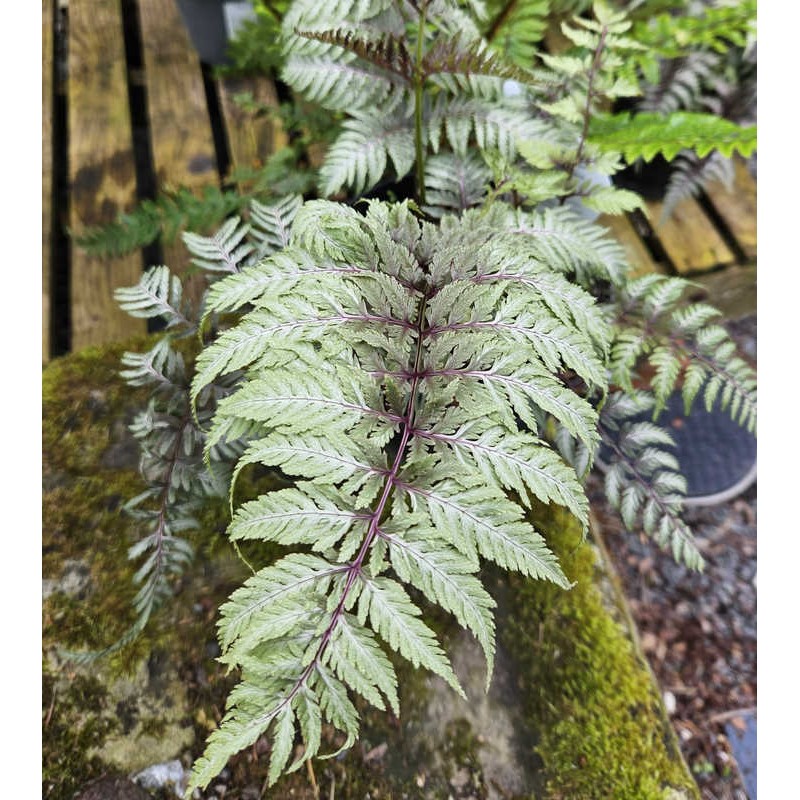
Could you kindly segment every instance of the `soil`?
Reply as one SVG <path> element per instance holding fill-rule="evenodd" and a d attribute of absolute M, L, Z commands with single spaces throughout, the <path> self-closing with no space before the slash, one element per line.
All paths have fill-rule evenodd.
<path fill-rule="evenodd" d="M 684 517 L 692 528 L 707 565 L 703 573 L 692 572 L 677 563 L 642 534 L 627 533 L 619 519 L 605 502 L 600 474 L 590 476 L 588 491 L 606 543 L 620 576 L 647 657 L 659 683 L 686 760 L 697 781 L 704 800 L 755 800 L 755 749 L 741 746 L 755 739 L 757 681 L 756 676 L 756 533 L 757 485 L 724 504 L 688 509 Z M 755 357 L 756 317 L 752 316 L 727 324 L 732 335 L 744 354 Z"/>

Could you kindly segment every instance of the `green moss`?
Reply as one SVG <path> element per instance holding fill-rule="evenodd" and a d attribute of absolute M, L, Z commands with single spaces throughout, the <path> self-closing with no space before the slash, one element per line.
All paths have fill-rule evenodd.
<path fill-rule="evenodd" d="M 657 696 L 645 670 L 637 663 L 628 638 L 609 614 L 595 585 L 594 557 L 568 515 L 544 511 L 539 522 L 577 586 L 569 593 L 546 583 L 506 575 L 497 632 L 512 658 L 531 731 L 539 732 L 534 756 L 543 759 L 548 778 L 546 796 L 552 800 L 661 799 L 667 786 L 686 789 L 688 798 L 698 796 L 690 778 L 669 746 Z M 81 560 L 89 569 L 90 585 L 86 596 L 51 595 L 43 604 L 43 645 L 46 651 L 56 644 L 77 649 L 98 649 L 114 641 L 133 622 L 134 564 L 127 560 L 127 548 L 140 537 L 135 521 L 120 512 L 122 504 L 144 488 L 136 470 L 103 467 L 104 458 L 132 414 L 146 402 L 146 393 L 129 390 L 117 376 L 122 351 L 147 346 L 145 339 L 101 350 L 94 349 L 52 362 L 43 375 L 45 490 L 43 501 L 43 577 L 58 581 L 65 559 Z M 429 693 L 426 674 L 396 658 L 403 720 L 362 704 L 362 740 L 336 760 L 315 760 L 316 778 L 324 797 L 335 784 L 335 796 L 344 800 L 448 797 L 455 769 L 469 769 L 472 795 L 484 797 L 480 768 L 481 735 L 464 720 L 451 721 L 442 742 L 427 742 L 414 723 L 425 716 Z M 125 674 L 156 648 L 168 651 L 185 684 L 194 727 L 193 757 L 200 755 L 209 732 L 219 721 L 237 674 L 228 675 L 214 657 L 214 626 L 219 606 L 250 573 L 223 534 L 230 516 L 226 499 L 205 508 L 199 530 L 190 535 L 196 550 L 195 563 L 177 586 L 176 596 L 153 620 L 135 643 L 102 664 L 108 674 Z M 56 674 L 48 660 L 44 663 L 43 794 L 49 800 L 67 800 L 81 784 L 108 768 L 87 752 L 118 732 L 114 722 L 101 714 L 109 702 L 99 682 L 80 675 Z M 254 758 L 252 748 L 231 760 L 234 786 L 264 784 L 269 754 Z M 277 477 L 253 469 L 242 472 L 237 489 L 237 502 L 279 485 Z M 303 770 L 281 779 L 274 796 L 314 797 L 310 776 Z M 285 548 L 249 541 L 242 546 L 242 554 L 255 570 L 275 560 Z M 427 620 L 446 645 L 458 628 L 450 616 L 423 603 Z M 145 734 L 159 734 L 159 719 L 145 720 Z M 340 744 L 332 730 L 326 732 L 329 752 Z M 57 700 L 49 712 L 54 687 L 58 685 Z M 381 757 L 364 758 L 378 747 Z"/>
<path fill-rule="evenodd" d="M 580 545 L 581 533 L 575 519 L 559 509 L 538 511 L 535 521 L 561 559 L 566 575 L 577 584 L 568 593 L 551 584 L 511 575 L 508 580 L 508 616 L 499 627 L 502 643 L 517 661 L 522 699 L 532 728 L 539 733 L 534 752 L 542 759 L 547 779 L 546 797 L 550 800 L 662 800 L 678 789 L 688 798 L 699 798 L 698 791 L 674 747 L 668 721 L 647 668 L 639 659 L 627 634 L 608 611 L 597 585 L 595 554 L 588 543 Z"/>
<path fill-rule="evenodd" d="M 42 797 L 48 800 L 68 800 L 85 783 L 105 770 L 105 766 L 99 758 L 86 756 L 91 748 L 117 728 L 113 721 L 98 714 L 105 706 L 106 693 L 102 683 L 90 676 L 77 676 L 72 680 L 67 695 L 56 690 L 57 680 L 45 667 L 43 671 L 43 721 L 42 786 Z"/>
<path fill-rule="evenodd" d="M 42 372 L 43 448 L 46 470 L 56 472 L 65 471 L 73 473 L 90 475 L 96 472 L 102 456 L 110 442 L 111 434 L 109 427 L 97 423 L 101 418 L 124 419 L 126 408 L 141 408 L 146 401 L 147 394 L 143 389 L 131 389 L 118 376 L 121 355 L 128 350 L 139 351 L 151 346 L 154 340 L 149 337 L 141 337 L 125 343 L 98 347 L 91 347 L 66 357 L 53 360 Z"/>

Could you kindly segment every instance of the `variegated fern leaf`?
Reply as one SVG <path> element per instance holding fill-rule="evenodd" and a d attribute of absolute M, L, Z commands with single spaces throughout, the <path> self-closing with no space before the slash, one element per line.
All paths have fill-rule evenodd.
<path fill-rule="evenodd" d="M 725 157 L 716 151 L 702 157 L 691 151 L 684 151 L 671 163 L 671 170 L 663 200 L 662 216 L 667 217 L 682 200 L 700 194 L 704 188 L 714 183 L 718 183 L 728 191 L 732 191 L 735 177 L 735 166 L 733 160 Z"/>
<path fill-rule="evenodd" d="M 260 425 L 261 436 L 250 444 L 235 469 L 258 462 L 296 480 L 294 487 L 268 493 L 237 508 L 228 533 L 234 540 L 257 538 L 303 548 L 254 574 L 222 607 L 219 635 L 224 663 L 242 668 L 242 681 L 230 696 L 227 713 L 195 767 L 189 788 L 206 785 L 234 754 L 267 732 L 273 742 L 269 778 L 273 783 L 285 769 L 298 729 L 306 748 L 291 770 L 319 752 L 323 721 L 344 732 L 347 748 L 358 734 L 358 716 L 350 694 L 398 712 L 395 674 L 384 647 L 444 678 L 457 692 L 463 692 L 446 656 L 405 587 L 412 586 L 453 615 L 482 644 L 491 677 L 494 648 L 493 603 L 477 576 L 482 558 L 568 588 L 558 562 L 524 514 L 533 499 L 565 506 L 587 526 L 587 499 L 577 475 L 541 437 L 539 421 L 551 416 L 593 454 L 599 441 L 593 405 L 563 384 L 561 373 L 575 374 L 590 391 L 604 392 L 610 330 L 591 296 L 563 277 L 583 269 L 581 254 L 546 243 L 549 227 L 543 220 L 497 204 L 487 214 L 466 209 L 460 218 L 445 215 L 438 226 L 416 220 L 408 204 L 370 203 L 364 216 L 345 206 L 312 200 L 297 213 L 289 247 L 242 274 L 221 280 L 212 309 L 229 309 L 246 295 L 255 307 L 199 355 L 192 391 L 195 397 L 223 374 L 244 369 L 245 381 L 219 404 L 208 442 L 222 443 L 241 426 Z M 257 272 L 263 272 L 264 292 L 254 299 L 248 290 Z M 576 221 L 575 240 L 584 235 Z"/>
<path fill-rule="evenodd" d="M 687 413 L 698 394 L 702 394 L 706 409 L 710 411 L 717 402 L 722 410 L 727 410 L 733 420 L 754 433 L 756 428 L 756 376 L 752 367 L 737 354 L 736 347 L 724 327 L 715 322 L 719 311 L 704 303 L 685 304 L 680 301 L 691 284 L 683 278 L 649 275 L 628 282 L 620 293 L 617 305 L 618 314 L 610 363 L 612 382 L 631 392 L 634 379 L 645 366 L 652 372 L 649 383 L 655 399 L 654 416 L 663 409 L 670 394 L 680 387 Z"/>
<path fill-rule="evenodd" d="M 140 522 L 144 534 L 129 550 L 129 559 L 142 562 L 134 578 L 140 587 L 134 601 L 136 621 L 117 641 L 98 652 L 68 654 L 76 662 L 87 662 L 119 650 L 141 634 L 154 611 L 172 595 L 172 584 L 192 559 L 193 547 L 183 535 L 199 527 L 196 516 L 211 499 L 226 496 L 234 461 L 242 454 L 249 431 L 242 429 L 239 436 L 209 446 L 206 432 L 218 402 L 228 395 L 241 376 L 232 372 L 206 386 L 191 406 L 189 392 L 190 382 L 183 352 L 191 354 L 191 345 L 204 312 L 184 300 L 181 279 L 163 265 L 148 269 L 136 286 L 118 289 L 115 294 L 121 308 L 137 318 L 162 320 L 166 330 L 149 351 L 142 353 L 127 352 L 123 355 L 121 377 L 132 386 L 149 387 L 152 399 L 129 426 L 141 449 L 140 472 L 148 488 L 125 504 L 124 511 Z M 234 216 L 211 238 L 187 233 L 183 238 L 196 266 L 205 271 L 212 281 L 224 274 L 236 274 L 246 283 L 252 263 L 288 245 L 290 226 L 302 201 L 298 196 L 288 196 L 270 206 L 251 200 L 248 225 Z M 261 286 L 237 298 L 237 309 L 264 290 Z M 215 300 L 215 285 L 207 292 L 211 304 Z"/>
<path fill-rule="evenodd" d="M 642 391 L 626 392 L 611 392 L 601 412 L 598 430 L 609 455 L 605 478 L 605 492 L 610 505 L 617 510 L 628 530 L 643 530 L 662 547 L 671 550 L 675 559 L 694 569 L 702 569 L 704 562 L 698 550 L 691 530 L 681 517 L 682 503 L 686 493 L 686 483 L 676 458 L 667 448 L 675 444 L 667 430 L 651 422 L 636 421 L 631 418 L 653 409 L 654 401 L 650 394 Z"/>
<path fill-rule="evenodd" d="M 535 82 L 533 73 L 506 61 L 488 48 L 468 14 L 446 0 L 418 4 L 416 10 L 410 3 L 339 4 L 327 14 L 321 14 L 316 4 L 299 0 L 284 20 L 287 56 L 283 79 L 294 89 L 327 108 L 347 113 L 341 134 L 330 149 L 320 172 L 320 192 L 327 197 L 346 187 L 356 195 L 377 184 L 392 163 L 397 179 L 404 177 L 425 154 L 419 150 L 426 142 L 436 153 L 444 140 L 462 158 L 472 138 L 481 150 L 496 150 L 513 159 L 516 139 L 542 134 L 542 125 L 534 120 L 525 104 L 510 102 L 503 94 L 504 81 Z"/>

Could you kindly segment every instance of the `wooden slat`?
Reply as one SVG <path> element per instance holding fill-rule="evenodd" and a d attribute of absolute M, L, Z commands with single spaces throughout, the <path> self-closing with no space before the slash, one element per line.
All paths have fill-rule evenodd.
<path fill-rule="evenodd" d="M 53 70 L 53 0 L 42 0 L 42 361 L 47 362 L 50 356 L 51 344 L 50 315 L 51 316 L 50 243 L 52 231 L 52 182 L 53 178 L 52 161 Z"/>
<path fill-rule="evenodd" d="M 126 77 L 122 19 L 119 0 L 71 0 L 69 7 L 69 42 L 68 118 L 70 201 L 70 225 L 74 231 L 113 221 L 119 212 L 130 210 L 136 202 L 136 183 Z M 72 349 L 126 338 L 145 331 L 145 321 L 134 319 L 119 309 L 113 297 L 114 288 L 135 284 L 142 273 L 139 253 L 116 259 L 87 255 L 73 243 L 71 266 Z"/>
<path fill-rule="evenodd" d="M 735 177 L 732 191 L 728 191 L 724 184 L 717 182 L 707 188 L 706 193 L 714 207 L 726 224 L 744 253 L 751 258 L 755 258 L 757 253 L 757 194 L 756 183 L 743 160 L 737 157 L 735 161 Z"/>
<path fill-rule="evenodd" d="M 140 21 L 153 158 L 158 188 L 182 186 L 194 191 L 210 184 L 217 184 L 219 179 L 213 137 L 199 60 L 186 31 L 174 0 L 139 0 Z M 164 261 L 176 273 L 184 272 L 191 262 L 183 242 L 179 241 L 164 246 Z M 183 284 L 186 295 L 197 301 L 203 289 L 203 275 L 197 274 Z"/>
<path fill-rule="evenodd" d="M 260 167 L 268 157 L 288 144 L 288 138 L 279 121 L 266 114 L 258 114 L 243 109 L 235 100 L 236 95 L 249 93 L 257 104 L 277 109 L 279 102 L 274 84 L 268 77 L 225 77 L 217 82 L 232 164 L 234 168 Z"/>
<path fill-rule="evenodd" d="M 735 261 L 735 257 L 699 204 L 692 197 L 678 203 L 670 215 L 662 219 L 663 203 L 659 201 L 646 201 L 646 213 L 651 224 L 665 251 L 674 264 L 677 271 L 682 274 L 707 270 L 716 266 L 730 264 Z"/>
<path fill-rule="evenodd" d="M 654 261 L 649 251 L 638 234 L 632 222 L 624 215 L 603 215 L 598 219 L 598 223 L 609 229 L 615 239 L 624 248 L 630 268 L 629 275 L 633 277 L 644 275 L 650 273 L 664 271 L 661 265 Z"/>

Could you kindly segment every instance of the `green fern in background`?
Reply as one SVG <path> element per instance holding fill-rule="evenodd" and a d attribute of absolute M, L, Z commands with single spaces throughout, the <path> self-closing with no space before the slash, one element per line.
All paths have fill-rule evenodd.
<path fill-rule="evenodd" d="M 76 242 L 89 253 L 104 255 L 120 256 L 159 240 L 165 244 L 173 243 L 184 230 L 212 233 L 229 215 L 246 213 L 252 199 L 265 202 L 272 198 L 286 194 L 307 192 L 313 183 L 313 173 L 304 169 L 299 162 L 299 152 L 293 148 L 285 148 L 271 155 L 262 168 L 241 168 L 232 171 L 229 178 L 239 188 L 221 189 L 215 186 L 204 186 L 201 197 L 184 187 L 173 191 L 165 189 L 153 200 L 145 200 L 131 212 L 121 214 L 115 223 L 89 228 L 73 233 Z"/>

